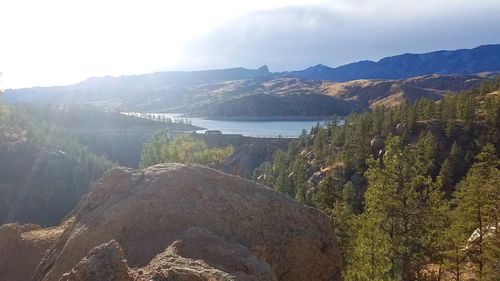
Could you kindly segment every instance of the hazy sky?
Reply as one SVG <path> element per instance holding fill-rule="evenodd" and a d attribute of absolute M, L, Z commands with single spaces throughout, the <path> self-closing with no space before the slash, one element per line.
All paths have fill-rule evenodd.
<path fill-rule="evenodd" d="M 442 49 L 470 48 L 483 44 L 500 43 L 500 0 L 333 0 L 329 1 L 281 0 L 199 0 L 164 1 L 90 0 L 81 1 L 73 0 L 0 0 L 0 72 L 3 72 L 1 88 L 66 84 L 76 82 L 92 76 L 115 75 L 171 70 L 207 69 L 240 66 L 252 68 L 267 64 L 271 71 L 302 69 L 319 63 L 334 66 L 365 59 L 377 60 L 385 56 L 408 52 L 418 53 Z"/>

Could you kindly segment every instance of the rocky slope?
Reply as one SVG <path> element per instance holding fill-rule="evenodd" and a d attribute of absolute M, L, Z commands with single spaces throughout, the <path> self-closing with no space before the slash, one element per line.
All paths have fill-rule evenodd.
<path fill-rule="evenodd" d="M 198 165 L 167 164 L 162 166 L 155 166 L 142 171 L 119 168 L 109 171 L 81 201 L 68 217 L 63 233 L 42 259 L 33 277 L 34 281 L 83 280 L 256 280 L 341 280 L 341 263 L 339 250 L 327 217 L 315 209 L 304 206 L 269 189 L 249 181 Z M 9 268 L 15 273 L 11 280 L 22 280 L 23 266 L 33 266 L 20 260 L 17 266 Z M 7 258 L 1 250 L 0 260 Z M 27 255 L 21 249 L 18 255 Z M 6 272 L 0 269 L 0 276 Z M 0 231 L 0 241 L 4 239 Z"/>

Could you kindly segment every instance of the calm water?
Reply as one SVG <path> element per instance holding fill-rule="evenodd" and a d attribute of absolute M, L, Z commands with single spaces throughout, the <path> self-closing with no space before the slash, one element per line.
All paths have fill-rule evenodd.
<path fill-rule="evenodd" d="M 243 134 L 244 136 L 261 137 L 296 137 L 300 135 L 303 129 L 309 130 L 319 122 L 322 124 L 323 120 L 291 121 L 239 121 L 215 120 L 196 118 L 181 118 L 191 121 L 192 124 L 196 126 L 202 127 L 208 130 L 218 130 L 225 134 Z M 157 114 L 149 114 L 154 116 L 161 115 L 170 118 L 173 120 L 179 119 L 182 114 L 163 114 L 159 113 Z M 201 130 L 197 132 L 203 132 L 206 130 Z M 135 115 L 134 113 L 127 113 Z"/>

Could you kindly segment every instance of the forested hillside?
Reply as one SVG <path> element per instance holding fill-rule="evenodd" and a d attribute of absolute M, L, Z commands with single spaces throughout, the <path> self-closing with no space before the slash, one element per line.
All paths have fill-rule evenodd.
<path fill-rule="evenodd" d="M 16 221 L 38 223 L 42 225 L 56 225 L 73 208 L 80 199 L 81 195 L 87 191 L 91 183 L 101 177 L 104 171 L 112 167 L 113 163 L 102 156 L 97 155 L 84 146 L 51 121 L 50 114 L 39 108 L 23 106 L 15 107 L 0 106 L 0 223 Z"/>
<path fill-rule="evenodd" d="M 481 280 L 498 280 L 499 262 L 500 165 L 500 77 L 472 90 L 449 96 L 438 102 L 425 99 L 390 109 L 378 107 L 371 112 L 350 114 L 342 125 L 336 120 L 317 126 L 290 144 L 288 151 L 275 153 L 273 163 L 265 163 L 255 170 L 255 179 L 301 202 L 319 208 L 330 216 L 343 251 L 345 280 L 463 280 L 474 276 Z"/>

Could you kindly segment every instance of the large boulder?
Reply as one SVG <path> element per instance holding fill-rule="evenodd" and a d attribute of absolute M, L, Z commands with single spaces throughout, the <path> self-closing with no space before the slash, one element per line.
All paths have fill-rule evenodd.
<path fill-rule="evenodd" d="M 167 275 L 176 273 L 176 269 L 198 264 L 208 270 L 215 270 L 242 277 L 233 280 L 341 280 L 341 258 L 332 227 L 325 215 L 317 210 L 300 204 L 295 201 L 258 184 L 208 168 L 196 165 L 167 164 L 140 171 L 122 168 L 116 168 L 106 173 L 89 194 L 85 195 L 70 216 L 74 219 L 56 244 L 39 265 L 33 280 L 56 281 L 66 273 L 70 274 L 92 249 L 113 239 L 120 245 L 130 268 L 144 268 L 146 274 L 152 264 L 165 264 L 161 267 L 173 269 L 157 273 Z M 205 280 L 228 280 L 215 278 Z M 191 280 L 187 279 L 164 279 L 169 280 Z"/>

